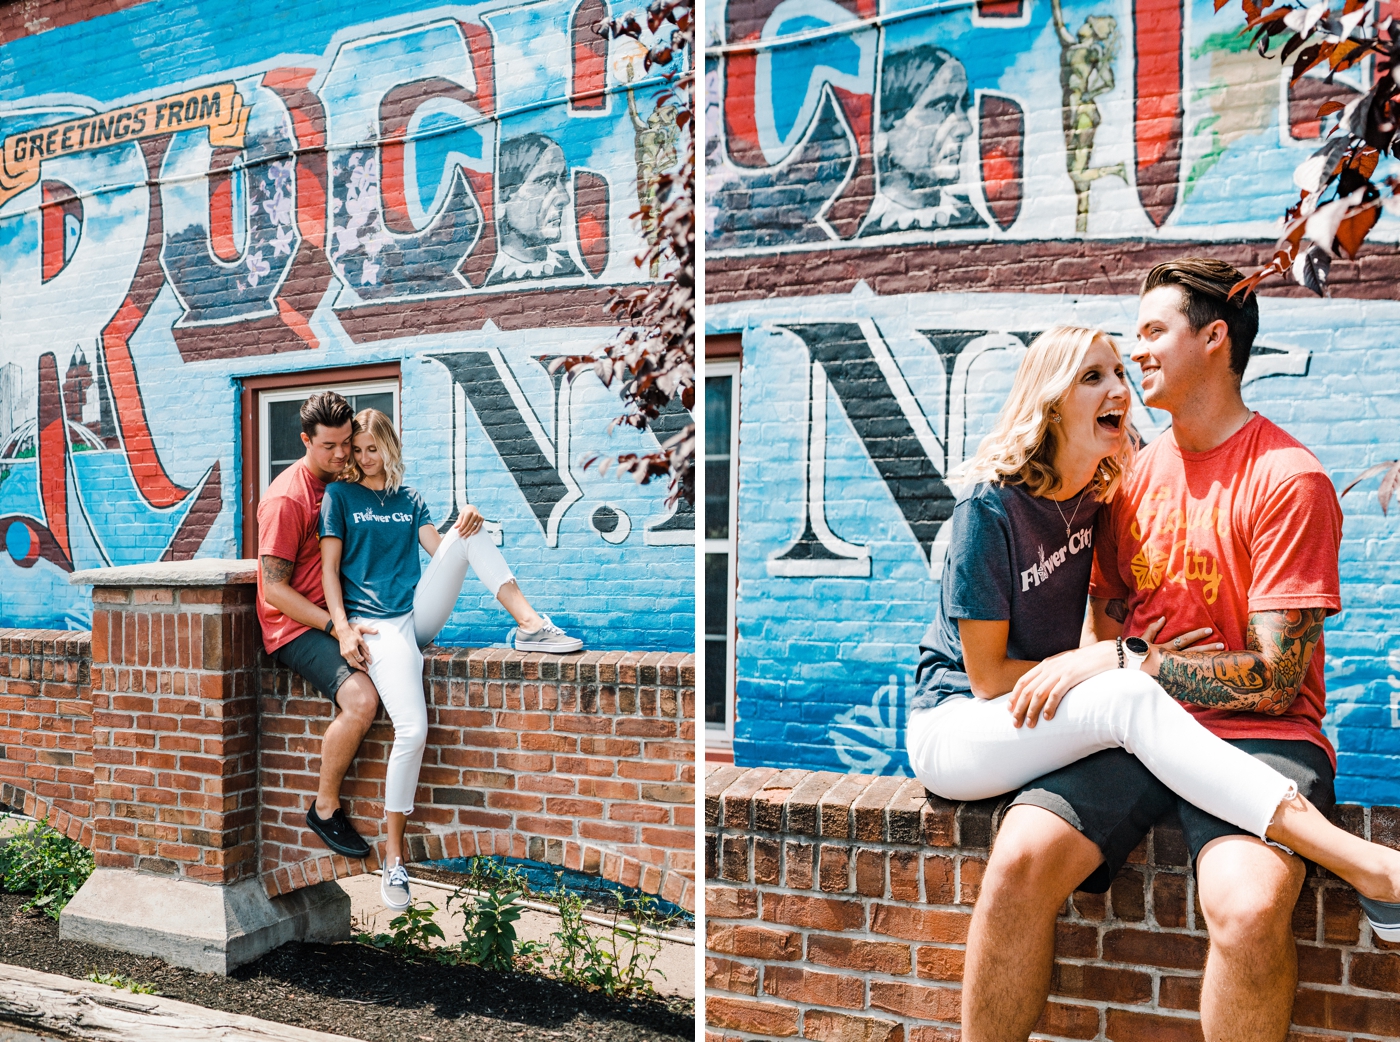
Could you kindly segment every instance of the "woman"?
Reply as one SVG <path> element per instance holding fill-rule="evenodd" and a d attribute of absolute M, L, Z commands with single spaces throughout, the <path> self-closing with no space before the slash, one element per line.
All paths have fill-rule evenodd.
<path fill-rule="evenodd" d="M 1171 790 L 1203 810 L 1272 843 L 1303 854 L 1350 882 L 1389 923 L 1400 893 L 1400 853 L 1359 839 L 1332 825 L 1284 775 L 1206 730 L 1149 675 L 1134 669 L 1119 640 L 1080 645 L 1091 567 L 1094 517 L 1113 495 L 1131 461 L 1137 439 L 1130 422 L 1130 398 L 1119 353 L 1105 333 L 1085 328 L 1060 326 L 1037 337 L 1023 361 L 997 425 L 961 473 L 971 489 L 955 508 L 937 618 L 924 639 L 924 653 L 906 733 L 910 766 L 929 790 L 947 799 L 974 800 L 999 795 L 1105 748 L 1120 747 L 1133 754 Z M 1040 662 L 1062 655 L 1075 657 L 1055 664 L 1062 680 L 1052 689 L 1043 681 L 1050 668 Z M 1200 628 L 1172 641 L 1177 650 L 1210 636 Z M 1372 919 L 1373 929 L 1385 940 L 1400 939 L 1400 930 Z M 1153 641 L 1167 620 L 1159 618 L 1145 633 Z M 1217 642 L 1197 650 L 1222 650 Z"/>
<path fill-rule="evenodd" d="M 532 608 L 516 584 L 508 566 L 483 528 L 481 514 L 468 505 L 445 537 L 440 536 L 419 493 L 404 484 L 401 445 L 390 418 L 370 408 L 355 417 L 352 462 L 341 481 L 327 485 L 320 522 L 323 581 L 328 610 L 341 641 L 341 653 L 352 666 L 367 670 L 393 723 L 395 735 L 384 782 L 387 834 L 381 895 L 386 905 L 398 911 L 411 903 L 407 873 L 403 865 L 405 819 L 412 811 L 428 726 L 423 684 L 421 649 L 439 633 L 456 601 L 470 566 L 516 621 L 515 648 L 563 654 L 582 649 L 582 641 L 568 636 Z M 372 622 L 374 628 L 361 631 L 368 654 L 361 656 L 352 622 Z M 419 544 L 433 557 L 420 580 Z"/>

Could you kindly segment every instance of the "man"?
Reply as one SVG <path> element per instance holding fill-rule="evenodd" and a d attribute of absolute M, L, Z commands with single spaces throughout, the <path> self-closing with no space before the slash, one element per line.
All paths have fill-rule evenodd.
<path fill-rule="evenodd" d="M 1213 653 L 1184 651 L 1167 639 L 1142 666 L 1209 729 L 1269 763 L 1297 783 L 1301 794 L 1326 813 L 1334 803 L 1335 754 L 1319 728 L 1324 708 L 1322 631 L 1324 617 L 1340 609 L 1338 562 L 1342 514 L 1331 482 L 1312 453 L 1242 402 L 1240 384 L 1259 323 L 1255 297 L 1226 299 L 1241 273 L 1223 262 L 1188 258 L 1154 267 L 1143 286 L 1134 359 L 1142 368 L 1144 402 L 1172 414 L 1172 427 L 1142 451 L 1098 528 L 1089 626 L 1095 639 L 1136 636 L 1165 615 L 1164 638 L 1209 625 L 1228 650 Z M 1048 996 L 1057 910 L 1075 888 L 1101 892 L 1155 820 L 1177 809 L 1196 872 L 1198 896 L 1211 940 L 1201 995 L 1202 1030 L 1211 1042 L 1280 1042 L 1287 1034 L 1297 973 L 1290 918 L 1305 875 L 1301 859 L 1181 802 L 1130 755 L 1117 748 L 1096 754 L 1029 784 L 1014 799 L 997 836 L 969 931 L 963 996 L 963 1037 L 968 1042 L 1026 1039 Z"/>
<path fill-rule="evenodd" d="M 928 44 L 885 54 L 881 70 L 879 127 L 874 144 L 878 175 L 878 193 L 859 235 L 865 236 L 916 228 L 983 227 L 985 222 L 969 202 L 966 189 L 957 190 L 963 146 L 973 129 L 967 114 L 970 104 L 968 76 L 962 63 L 949 52 Z"/>
<path fill-rule="evenodd" d="M 368 649 L 357 639 L 358 669 L 345 660 L 324 596 L 317 526 L 326 485 L 338 477 L 352 453 L 353 411 L 343 397 L 330 391 L 313 395 L 300 407 L 301 437 L 307 454 L 272 481 L 258 508 L 259 537 L 258 612 L 266 650 L 275 661 L 293 670 L 340 707 L 323 737 L 318 793 L 307 813 L 307 824 L 332 850 L 347 857 L 366 858 L 371 849 L 342 812 L 339 795 L 342 781 L 378 710 L 378 692 L 363 667 Z M 375 630 L 362 624 L 351 624 L 357 635 Z"/>

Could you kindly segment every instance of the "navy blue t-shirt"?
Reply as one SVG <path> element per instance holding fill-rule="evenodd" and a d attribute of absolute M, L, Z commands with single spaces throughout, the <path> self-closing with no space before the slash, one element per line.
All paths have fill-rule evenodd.
<path fill-rule="evenodd" d="M 343 543 L 340 571 L 343 598 L 347 615 L 381 618 L 398 617 L 412 611 L 415 589 L 421 575 L 418 540 L 419 528 L 432 522 L 429 511 L 418 491 L 403 485 L 394 493 L 377 492 L 357 483 L 337 482 L 327 485 L 320 516 L 319 535 L 341 538 Z"/>
<path fill-rule="evenodd" d="M 915 692 L 909 709 L 931 708 L 949 697 L 973 697 L 956 620 L 1009 621 L 1007 658 L 1037 661 L 1079 646 L 1091 572 L 1094 520 L 1101 505 L 1089 490 L 1062 503 L 1030 495 L 1022 485 L 980 483 L 954 507 L 952 534 L 944 565 L 938 614 L 921 640 Z"/>

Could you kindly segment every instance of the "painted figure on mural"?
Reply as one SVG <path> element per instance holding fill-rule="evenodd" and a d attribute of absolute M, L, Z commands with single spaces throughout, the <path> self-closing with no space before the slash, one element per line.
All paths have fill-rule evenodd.
<path fill-rule="evenodd" d="M 966 187 L 959 187 L 963 144 L 972 134 L 968 77 L 963 64 L 947 51 L 929 44 L 884 55 L 879 97 L 879 127 L 875 141 L 878 178 L 877 196 L 859 234 L 865 236 L 916 228 L 985 227 L 986 223 L 969 201 Z"/>
<path fill-rule="evenodd" d="M 497 223 L 499 250 L 496 266 L 486 285 L 491 286 L 530 279 L 579 275 L 580 269 L 562 244 L 564 210 L 568 203 L 568 169 L 561 145 L 543 134 L 527 133 L 502 142 L 497 169 L 499 200 Z"/>
<path fill-rule="evenodd" d="M 1091 164 L 1096 132 L 1102 118 L 1096 99 L 1114 89 L 1115 80 L 1113 71 L 1119 40 L 1116 18 L 1106 15 L 1088 15 L 1076 36 L 1067 29 L 1059 0 L 1052 0 L 1052 11 L 1061 46 L 1062 121 L 1066 145 L 1066 167 L 1076 193 L 1076 232 L 1087 233 L 1091 185 L 1099 178 L 1111 175 L 1127 181 L 1125 165 L 1121 163 L 1096 167 Z"/>
<path fill-rule="evenodd" d="M 676 166 L 679 155 L 678 149 L 680 133 L 676 106 L 657 102 L 645 121 L 641 120 L 630 84 L 633 73 L 630 62 L 627 68 L 629 87 L 627 91 L 629 115 L 635 131 L 638 198 L 643 236 L 650 245 L 655 245 L 659 232 L 658 177 Z M 660 258 L 654 258 L 650 265 L 650 274 L 654 279 L 660 275 Z"/>

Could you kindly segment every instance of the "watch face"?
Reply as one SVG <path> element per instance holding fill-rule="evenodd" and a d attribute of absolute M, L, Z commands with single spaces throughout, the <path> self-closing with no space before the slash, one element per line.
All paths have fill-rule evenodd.
<path fill-rule="evenodd" d="M 1145 655 L 1149 652 L 1150 648 L 1149 644 L 1143 639 L 1139 637 L 1129 637 L 1124 642 L 1125 649 L 1136 655 Z"/>

